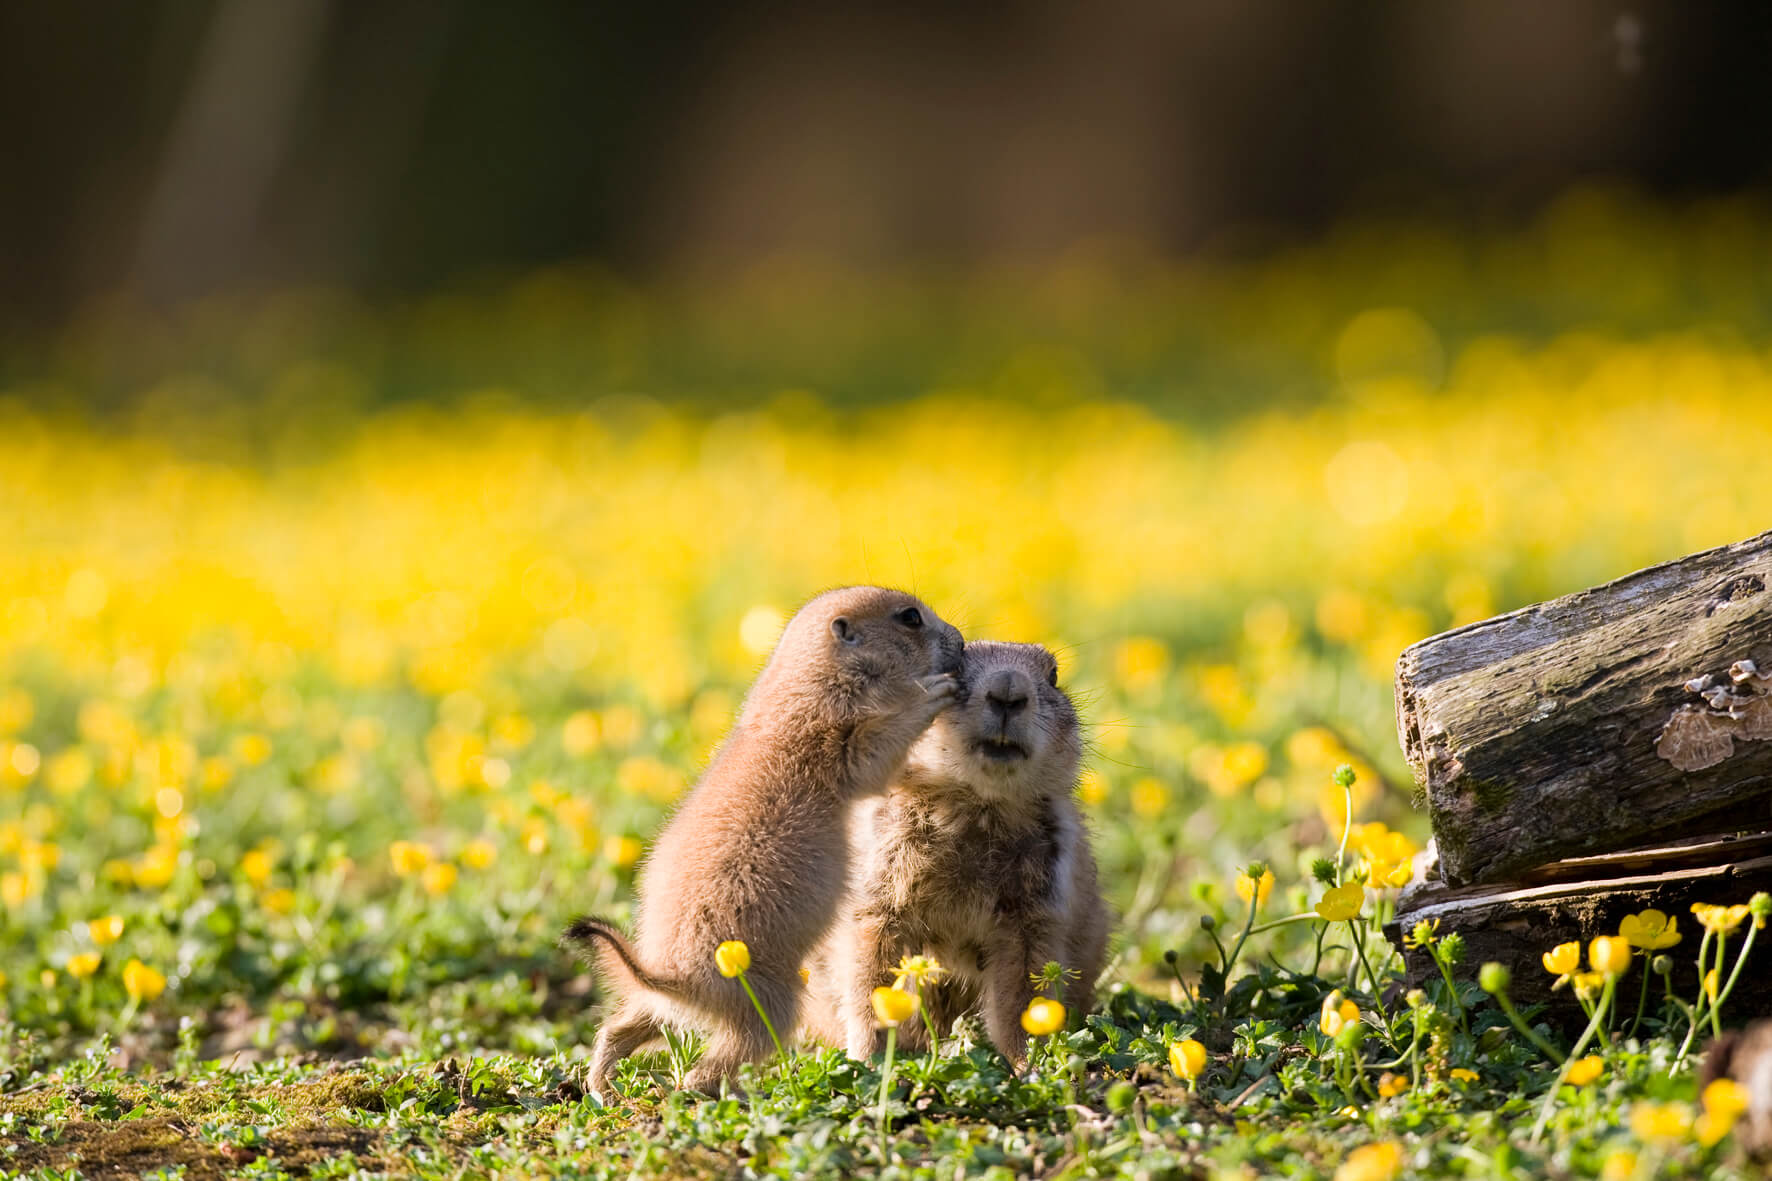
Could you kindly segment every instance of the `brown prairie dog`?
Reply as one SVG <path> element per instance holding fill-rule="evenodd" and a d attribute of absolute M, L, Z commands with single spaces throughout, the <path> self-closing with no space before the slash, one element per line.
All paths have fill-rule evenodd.
<path fill-rule="evenodd" d="M 1025 1058 L 1026 1036 L 1019 1019 L 1036 992 L 1030 976 L 1055 959 L 1068 971 L 1062 999 L 1077 1016 L 1088 1011 L 1103 962 L 1110 923 L 1086 829 L 1073 796 L 1082 751 L 1077 716 L 1069 696 L 1057 686 L 1055 658 L 1039 645 L 972 642 L 965 649 L 966 700 L 945 711 L 913 748 L 905 768 L 883 798 L 862 801 L 853 811 L 850 831 L 854 862 L 850 901 L 812 963 L 814 995 L 801 1034 L 843 1045 L 858 1058 L 878 1048 L 870 995 L 904 955 L 933 954 L 949 973 L 944 983 L 921 990 L 937 1031 L 967 1011 L 980 1011 L 992 1044 L 1017 1065 Z M 901 1025 L 899 1035 L 911 1047 L 926 1040 L 920 1021 Z"/>
<path fill-rule="evenodd" d="M 762 1058 L 773 1048 L 769 1034 L 737 981 L 720 976 L 713 957 L 720 942 L 741 939 L 750 949 L 749 980 L 775 1028 L 784 1035 L 794 1026 L 803 988 L 799 967 L 837 915 L 848 868 L 844 820 L 853 801 L 883 791 L 919 735 L 956 696 L 962 644 L 959 632 L 910 594 L 874 587 L 849 587 L 816 596 L 793 617 L 746 699 L 730 735 L 659 837 L 641 872 L 634 937 L 631 946 L 613 924 L 589 918 L 575 921 L 564 937 L 582 948 L 600 940 L 598 963 L 620 996 L 599 1030 L 589 1070 L 588 1087 L 601 1096 L 616 1063 L 671 1025 L 709 1032 L 707 1051 L 685 1081 L 692 1088 L 713 1093 L 742 1063 Z"/>

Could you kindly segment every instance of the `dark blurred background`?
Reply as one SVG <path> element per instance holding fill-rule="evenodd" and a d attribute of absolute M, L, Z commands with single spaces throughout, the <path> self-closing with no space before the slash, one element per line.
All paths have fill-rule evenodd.
<path fill-rule="evenodd" d="M 577 258 L 599 258 L 623 273 L 701 272 L 788 250 L 853 263 L 1038 259 L 1092 240 L 1132 241 L 1170 252 L 1248 250 L 1306 235 L 1349 213 L 1425 210 L 1460 220 L 1520 218 L 1575 181 L 1617 177 L 1662 197 L 1738 190 L 1768 181 L 1772 5 L 1599 0 L 1417 0 L 1340 4 L 1271 0 L 1114 0 L 1074 3 L 471 3 L 466 0 L 57 0 L 0 7 L 0 170 L 0 308 L 10 325 L 55 323 L 96 294 L 122 290 L 156 301 L 273 284 L 320 282 L 378 294 L 420 290 L 447 278 Z"/>

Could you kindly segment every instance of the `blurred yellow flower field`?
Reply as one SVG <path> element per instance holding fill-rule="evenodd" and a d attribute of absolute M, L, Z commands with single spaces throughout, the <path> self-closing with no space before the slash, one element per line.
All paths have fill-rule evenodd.
<path fill-rule="evenodd" d="M 648 837 L 719 740 L 788 614 L 820 587 L 864 580 L 912 586 L 969 634 L 1053 645 L 1093 740 L 1081 793 L 1097 824 L 1107 887 L 1128 922 L 1122 974 L 1150 982 L 1164 947 L 1207 948 L 1181 917 L 1185 905 L 1239 914 L 1251 857 L 1274 867 L 1258 888 L 1309 910 L 1308 850 L 1348 819 L 1330 768 L 1353 764 L 1354 853 L 1374 887 L 1400 885 L 1425 831 L 1394 749 L 1388 687 L 1397 653 L 1422 636 L 1772 525 L 1772 352 L 1744 330 L 1638 331 L 1690 280 L 1722 315 L 1760 281 L 1728 250 L 1681 262 L 1629 245 L 1649 211 L 1574 199 L 1533 232 L 1549 263 L 1509 239 L 1470 247 L 1416 231 L 1409 275 L 1388 271 L 1394 246 L 1358 235 L 1247 267 L 1117 273 L 1079 261 L 1026 284 L 852 283 L 813 271 L 763 270 L 727 292 L 732 303 L 557 273 L 379 315 L 306 292 L 193 310 L 170 322 L 98 314 L 67 337 L 56 377 L 0 391 L 0 888 L 11 1011 L 53 1032 L 106 1027 L 126 1003 L 323 987 L 387 997 L 473 972 L 436 952 L 492 936 L 539 964 L 563 915 L 624 906 Z M 975 343 L 1050 324 L 1059 344 L 1011 349 L 991 374 L 934 379 L 889 396 L 855 394 L 859 370 L 899 373 L 882 342 L 941 351 L 963 375 L 973 354 L 931 324 L 945 308 Z M 724 403 L 697 380 L 670 387 L 667 342 L 753 373 L 772 368 L 847 384 L 841 397 L 785 388 Z M 423 402 L 371 395 L 369 371 L 456 383 L 502 362 L 516 388 Z M 1716 210 L 1657 225 L 1663 240 L 1708 241 L 1732 222 Z M 144 374 L 129 413 L 101 414 L 83 394 Z M 209 941 L 184 939 L 168 913 L 213 926 Z M 1363 905 L 1359 887 L 1326 903 L 1338 917 Z M 1504 331 L 1529 304 L 1535 326 Z"/>

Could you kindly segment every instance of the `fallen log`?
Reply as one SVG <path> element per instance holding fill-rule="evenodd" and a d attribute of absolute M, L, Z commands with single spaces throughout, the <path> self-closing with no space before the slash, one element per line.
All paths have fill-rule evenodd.
<path fill-rule="evenodd" d="M 1413 645 L 1399 657 L 1395 690 L 1400 743 L 1429 805 L 1442 879 L 1450 886 L 1497 882 L 1550 863 L 1682 834 L 1724 834 L 1772 826 L 1772 578 L 1772 533 L 1650 568 L 1595 588 L 1454 630 Z"/>
<path fill-rule="evenodd" d="M 1664 951 L 1673 962 L 1673 987 L 1689 1002 L 1696 994 L 1698 974 L 1694 961 L 1703 930 L 1690 909 L 1693 903 L 1744 904 L 1756 891 L 1772 891 L 1772 831 L 1746 837 L 1676 843 L 1546 866 L 1521 882 L 1451 888 L 1436 879 L 1431 867 L 1399 897 L 1396 914 L 1385 933 L 1404 951 L 1408 987 L 1422 987 L 1439 976 L 1429 955 L 1407 946 L 1402 937 L 1421 921 L 1436 924 L 1438 936 L 1460 933 L 1466 946 L 1461 974 L 1471 977 L 1482 963 L 1493 961 L 1509 966 L 1514 980 L 1509 994 L 1520 1004 L 1554 1002 L 1570 1017 L 1577 1011 L 1567 987 L 1553 996 L 1555 977 L 1542 968 L 1541 955 L 1562 942 L 1581 941 L 1585 965 L 1587 942 L 1596 935 L 1617 933 L 1623 917 L 1653 908 L 1677 920 L 1680 942 Z M 1728 1003 L 1726 1018 L 1735 1024 L 1742 1015 L 1772 1013 L 1772 973 L 1764 970 L 1766 951 L 1757 945 Z M 1632 1009 L 1647 965 L 1638 958 L 1626 987 Z M 1650 982 L 1651 1003 L 1659 1005 L 1663 987 L 1658 978 Z M 1730 943 L 1730 964 L 1744 932 L 1738 932 Z"/>

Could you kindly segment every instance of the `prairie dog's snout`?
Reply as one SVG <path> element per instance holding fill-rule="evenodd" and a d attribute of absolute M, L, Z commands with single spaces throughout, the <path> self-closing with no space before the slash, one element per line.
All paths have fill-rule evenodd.
<path fill-rule="evenodd" d="M 1076 715 L 1069 698 L 1056 685 L 1056 663 L 1050 653 L 1038 646 L 977 641 L 965 646 L 961 698 L 940 717 L 913 750 L 910 762 L 967 781 L 989 780 L 1009 789 L 1055 755 L 1059 763 L 1074 762 L 1080 747 Z"/>

